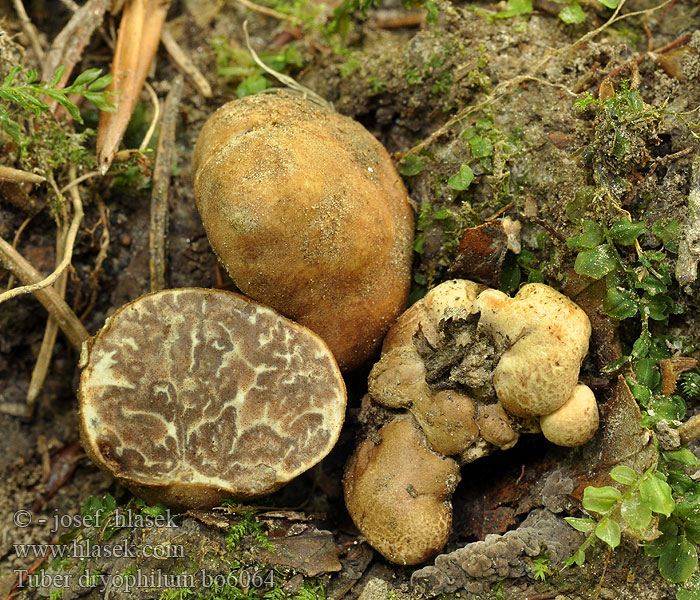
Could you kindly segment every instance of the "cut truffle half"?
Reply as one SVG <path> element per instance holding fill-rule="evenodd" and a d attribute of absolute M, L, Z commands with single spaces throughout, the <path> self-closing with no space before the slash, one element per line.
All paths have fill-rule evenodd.
<path fill-rule="evenodd" d="M 79 386 L 81 436 L 84 448 L 97 465 L 113 474 L 127 487 L 144 498 L 180 507 L 214 506 L 226 497 L 246 499 L 272 492 L 319 462 L 335 445 L 344 420 L 346 389 L 333 355 L 320 337 L 271 309 L 231 292 L 193 288 L 160 291 L 137 299 L 118 309 L 97 334 L 85 343 L 81 359 L 82 373 Z"/>

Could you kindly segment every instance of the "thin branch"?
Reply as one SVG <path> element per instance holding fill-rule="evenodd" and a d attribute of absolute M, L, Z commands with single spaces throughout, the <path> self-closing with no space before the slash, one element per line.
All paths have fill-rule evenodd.
<path fill-rule="evenodd" d="M 70 342 L 76 349 L 80 350 L 83 342 L 89 337 L 89 333 L 69 306 L 57 293 L 51 286 L 34 292 L 35 296 L 47 310 L 56 320 L 59 326 L 66 335 Z M 42 275 L 6 241 L 0 236 L 0 263 L 15 275 L 19 280 L 28 285 L 41 281 Z"/>
<path fill-rule="evenodd" d="M 58 322 L 49 314 L 42 342 L 31 377 L 26 397 L 26 416 L 29 417 L 33 414 L 34 406 L 45 381 L 51 361 L 58 331 Z M 58 264 L 62 260 L 67 236 L 67 231 L 65 227 L 61 227 L 57 230 L 56 251 L 56 259 Z M 67 274 L 64 270 L 54 287 L 59 296 L 64 300 L 67 283 Z"/>
<path fill-rule="evenodd" d="M 0 180 L 4 180 L 16 182 L 40 184 L 47 180 L 43 176 L 29 172 L 5 166 L 0 166 Z"/>
<path fill-rule="evenodd" d="M 73 248 L 78 229 L 83 217 L 83 208 L 80 196 L 76 189 L 72 187 L 71 192 L 73 204 L 73 217 L 68 232 L 66 240 L 66 247 L 63 259 L 57 268 L 47 277 L 41 281 L 9 290 L 0 294 L 0 304 L 12 298 L 29 293 L 34 293 L 50 286 L 55 282 L 63 271 L 67 268 L 71 261 Z M 71 167 L 72 174 L 75 174 L 75 167 Z M 20 280 L 24 279 L 18 276 Z"/>
<path fill-rule="evenodd" d="M 178 111 L 183 89 L 183 77 L 178 74 L 174 80 L 171 88 L 166 98 L 154 167 L 152 196 L 151 201 L 149 241 L 150 241 L 150 281 L 151 291 L 163 290 L 166 286 L 165 272 L 166 268 L 166 258 L 165 253 L 167 237 L 168 211 L 168 195 L 170 184 L 170 175 Z"/>
<path fill-rule="evenodd" d="M 64 194 L 72 188 L 78 185 L 86 180 L 96 176 L 102 175 L 100 171 L 93 171 L 86 173 L 79 177 L 73 180 L 61 189 L 59 193 Z"/>
<path fill-rule="evenodd" d="M 280 20 L 285 20 L 295 24 L 297 23 L 297 19 L 290 15 L 285 14 L 270 8 L 256 4 L 249 0 L 235 0 L 239 3 L 249 9 L 262 14 L 276 18 Z"/>
<path fill-rule="evenodd" d="M 197 89 L 200 95 L 210 99 L 212 95 L 211 87 L 205 77 L 188 56 L 184 52 L 173 36 L 167 23 L 166 22 L 161 32 L 161 40 L 169 55 L 177 67 L 186 75 Z"/>
<path fill-rule="evenodd" d="M 156 93 L 152 86 L 148 82 L 144 82 L 144 86 L 148 93 L 154 107 L 154 115 L 149 127 L 139 147 L 139 152 L 143 152 L 147 149 L 156 128 L 160 115 L 160 103 Z"/>
<path fill-rule="evenodd" d="M 16 12 L 20 20 L 23 31 L 29 38 L 38 61 L 43 64 L 44 56 L 44 51 L 39 38 L 37 29 L 33 24 L 28 15 L 21 0 L 13 0 L 13 4 Z"/>

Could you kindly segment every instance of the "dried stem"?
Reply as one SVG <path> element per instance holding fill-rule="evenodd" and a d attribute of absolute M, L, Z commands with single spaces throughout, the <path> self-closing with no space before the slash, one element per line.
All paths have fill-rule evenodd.
<path fill-rule="evenodd" d="M 139 147 L 138 151 L 143 152 L 147 149 L 149 145 L 154 133 L 161 114 L 160 102 L 154 89 L 148 82 L 144 82 L 144 86 L 148 93 L 154 108 L 154 114 L 148 129 Z"/>
<path fill-rule="evenodd" d="M 207 98 L 212 97 L 212 91 L 208 82 L 202 73 L 185 53 L 174 38 L 167 23 L 163 27 L 161 34 L 161 40 L 169 55 L 175 64 L 184 74 L 188 76 L 193 85 L 196 87 L 199 94 Z"/>
<path fill-rule="evenodd" d="M 71 261 L 73 248 L 78 229 L 83 217 L 83 208 L 79 193 L 76 188 L 71 188 L 71 193 L 73 204 L 73 217 L 66 238 L 66 245 L 63 258 L 57 268 L 49 276 L 42 280 L 31 284 L 25 284 L 25 286 L 12 289 L 0 294 L 0 304 L 12 298 L 29 293 L 33 293 L 53 285 L 63 271 L 67 268 Z M 75 166 L 71 166 L 70 170 L 72 179 L 75 175 Z M 18 276 L 21 281 L 25 280 Z"/>
<path fill-rule="evenodd" d="M 58 322 L 49 314 L 40 350 L 32 374 L 26 397 L 26 416 L 30 417 L 33 412 L 36 400 L 44 384 L 53 353 L 58 331 Z M 62 260 L 68 232 L 66 226 L 62 226 L 57 230 L 56 249 L 56 257 L 57 265 Z M 59 296 L 64 300 L 67 283 L 67 274 L 64 270 L 54 287 Z"/>
<path fill-rule="evenodd" d="M 681 445 L 684 445 L 700 437 L 700 415 L 695 415 L 684 422 L 678 427 L 678 431 L 680 438 Z"/>
<path fill-rule="evenodd" d="M 69 306 L 51 286 L 34 291 L 35 296 L 47 310 L 56 320 L 58 325 L 66 335 L 73 346 L 79 350 L 82 346 L 82 342 L 89 337 L 89 333 Z M 42 281 L 42 275 L 6 241 L 0 236 L 0 263 L 15 275 L 19 280 L 28 285 Z"/>
<path fill-rule="evenodd" d="M 20 20 L 23 31 L 29 38 L 34 52 L 39 62 L 43 62 L 44 58 L 44 51 L 38 36 L 38 33 L 36 28 L 31 21 L 23 5 L 22 0 L 13 0 L 13 4 L 16 12 Z"/>
<path fill-rule="evenodd" d="M 0 179 L 3 180 L 24 183 L 31 183 L 38 184 L 46 181 L 45 177 L 40 175 L 25 171 L 5 166 L 0 166 Z"/>
<path fill-rule="evenodd" d="M 157 291 L 166 288 L 165 274 L 166 268 L 166 259 L 165 252 L 167 236 L 168 206 L 168 195 L 170 184 L 170 175 L 175 136 L 175 131 L 179 106 L 183 87 L 183 77 L 179 74 L 175 79 L 166 99 L 159 138 L 153 177 L 153 188 L 151 201 L 150 244 L 150 281 L 151 291 Z"/>
<path fill-rule="evenodd" d="M 276 18 L 280 20 L 284 20 L 288 21 L 292 23 L 296 23 L 298 21 L 292 16 L 288 15 L 267 7 L 256 4 L 249 0 L 235 0 L 239 3 L 249 9 L 262 14 Z"/>

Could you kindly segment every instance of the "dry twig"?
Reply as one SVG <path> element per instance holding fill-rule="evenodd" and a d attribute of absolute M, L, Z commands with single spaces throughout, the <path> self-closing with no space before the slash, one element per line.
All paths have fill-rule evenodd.
<path fill-rule="evenodd" d="M 73 217 L 67 234 L 64 255 L 58 267 L 48 276 L 43 280 L 8 290 L 0 295 L 0 304 L 10 299 L 24 294 L 37 292 L 54 284 L 63 271 L 67 268 L 71 261 L 74 243 L 83 215 L 83 208 L 79 193 L 72 194 L 73 206 Z M 75 166 L 70 167 L 72 179 L 75 175 Z M 24 282 L 24 279 L 18 275 L 18 278 Z"/>
<path fill-rule="evenodd" d="M 116 108 L 115 112 L 101 111 L 97 137 L 97 159 L 99 171 L 104 174 L 108 169 L 116 153 L 146 79 L 149 68 L 157 49 L 170 0 L 134 0 L 125 7 L 120 24 L 112 68 L 113 79 L 106 91 L 111 92 L 120 92 L 113 98 Z"/>
<path fill-rule="evenodd" d="M 192 83 L 196 88 L 200 95 L 209 98 L 212 96 L 212 91 L 208 82 L 202 73 L 185 53 L 172 35 L 168 24 L 164 24 L 161 34 L 161 41 L 175 64 L 184 74 L 188 76 Z"/>
<path fill-rule="evenodd" d="M 26 398 L 26 417 L 30 417 L 33 413 L 36 401 L 45 381 L 55 344 L 58 331 L 58 322 L 49 314 L 40 350 L 31 377 Z M 64 224 L 57 230 L 56 249 L 56 259 L 57 265 L 62 260 L 68 231 Z M 65 294 L 67 282 L 67 273 L 64 271 L 53 286 L 60 298 L 65 298 Z"/>
<path fill-rule="evenodd" d="M 182 94 L 183 82 L 182 76 L 178 75 L 173 82 L 171 89 L 166 99 L 159 138 L 153 177 L 153 188 L 151 202 L 151 217 L 149 237 L 150 243 L 150 281 L 151 291 L 157 291 L 166 288 L 165 274 L 166 268 L 166 260 L 165 253 L 167 234 L 168 206 L 168 195 L 170 183 L 170 174 L 178 110 Z"/>
<path fill-rule="evenodd" d="M 20 20 L 23 31 L 29 38 L 34 52 L 39 62 L 43 62 L 44 58 L 44 51 L 38 36 L 38 31 L 31 21 L 23 5 L 22 0 L 13 0 L 13 4 L 16 12 Z"/>
<path fill-rule="evenodd" d="M 45 177 L 40 175 L 6 166 L 0 166 L 0 180 L 10 181 L 22 183 L 31 183 L 38 184 L 46 181 Z"/>
<path fill-rule="evenodd" d="M 76 349 L 81 350 L 82 342 L 89 337 L 89 333 L 72 310 L 52 287 L 44 287 L 34 291 L 35 296 L 54 318 L 71 343 Z M 42 280 L 42 275 L 5 240 L 0 236 L 0 263 L 17 277 L 21 281 L 27 285 L 34 284 Z"/>
<path fill-rule="evenodd" d="M 112 0 L 90 0 L 77 10 L 62 30 L 53 41 L 43 63 L 42 77 L 46 81 L 50 80 L 59 65 L 64 64 L 66 71 L 58 87 L 63 87 L 67 82 L 76 64 L 80 61 L 84 48 L 89 42 L 95 29 L 101 24 L 105 13 Z"/>
<path fill-rule="evenodd" d="M 249 0 L 235 0 L 239 3 L 249 9 L 262 14 L 273 17 L 280 20 L 285 20 L 293 23 L 297 23 L 297 19 L 290 15 L 285 14 L 270 8 L 256 4 Z"/>
<path fill-rule="evenodd" d="M 89 277 L 90 283 L 90 297 L 87 305 L 80 316 L 80 320 L 84 320 L 93 308 L 96 301 L 99 288 L 99 280 L 102 270 L 102 265 L 107 256 L 111 237 L 109 226 L 109 211 L 100 198 L 97 201 L 100 214 L 100 220 L 97 225 L 102 224 L 102 232 L 100 238 L 100 245 L 93 270 Z"/>

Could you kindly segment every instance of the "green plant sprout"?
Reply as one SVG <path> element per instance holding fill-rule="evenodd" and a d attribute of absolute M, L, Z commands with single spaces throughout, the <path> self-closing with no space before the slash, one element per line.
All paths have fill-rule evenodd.
<path fill-rule="evenodd" d="M 584 564 L 586 551 L 599 538 L 614 550 L 621 542 L 621 525 L 631 534 L 641 539 L 657 536 L 651 541 L 643 543 L 645 554 L 658 558 L 659 573 L 666 579 L 675 583 L 680 583 L 688 579 L 697 568 L 698 558 L 695 544 L 700 542 L 700 512 L 697 507 L 700 496 L 700 485 L 690 479 L 680 465 L 698 467 L 699 461 L 688 449 L 682 449 L 661 454 L 661 462 L 668 475 L 653 467 L 649 468 L 640 476 L 630 467 L 619 465 L 611 470 L 610 475 L 613 480 L 625 486 L 624 492 L 613 486 L 594 487 L 590 485 L 584 489 L 583 508 L 589 512 L 599 515 L 597 519 L 567 517 L 566 521 L 577 530 L 588 534 L 586 540 L 566 562 L 567 566 Z"/>
<path fill-rule="evenodd" d="M 72 118 L 79 123 L 83 122 L 78 108 L 69 98 L 69 94 L 77 94 L 92 102 L 101 110 L 111 111 L 115 109 L 108 99 L 110 92 L 104 91 L 113 78 L 111 74 L 101 75 L 101 69 L 89 69 L 78 75 L 71 85 L 63 88 L 57 88 L 66 70 L 65 66 L 60 65 L 49 82 L 38 81 L 38 73 L 32 69 L 23 72 L 24 83 L 16 83 L 17 76 L 23 69 L 19 66 L 13 67 L 0 86 L 0 100 L 15 104 L 24 110 L 36 115 L 49 111 L 49 106 L 42 97 L 52 100 L 64 107 Z M 19 146 L 22 142 L 21 124 L 13 119 L 10 107 L 0 102 L 0 126 Z"/>
<path fill-rule="evenodd" d="M 274 546 L 268 538 L 262 526 L 255 518 L 255 511 L 245 511 L 240 513 L 241 520 L 231 526 L 227 534 L 226 546 L 229 551 L 234 551 L 239 547 L 241 540 L 245 537 L 250 537 L 262 548 L 269 551 L 274 551 Z"/>
<path fill-rule="evenodd" d="M 546 547 L 542 547 L 539 555 L 533 559 L 531 568 L 533 576 L 535 580 L 544 581 L 547 577 L 553 573 L 551 562 L 547 552 Z"/>
<path fill-rule="evenodd" d="M 223 37 L 216 37 L 209 41 L 216 54 L 216 66 L 218 75 L 239 82 L 236 91 L 238 98 L 255 94 L 272 86 L 272 84 L 248 51 L 242 48 L 235 48 Z M 286 72 L 291 67 L 301 67 L 303 63 L 301 56 L 295 45 L 290 42 L 284 49 L 274 52 L 263 52 L 257 55 L 265 65 L 278 72 Z"/>
<path fill-rule="evenodd" d="M 631 352 L 606 368 L 606 372 L 614 372 L 632 360 L 648 357 L 652 348 L 652 337 L 649 327 L 649 321 L 665 321 L 669 315 L 683 312 L 683 307 L 676 303 L 668 292 L 671 286 L 671 276 L 666 251 L 643 251 L 636 239 L 647 229 L 644 223 L 623 218 L 616 221 L 608 228 L 594 221 L 584 219 L 581 234 L 567 240 L 567 246 L 578 251 L 574 266 L 576 273 L 598 280 L 605 278 L 607 292 L 602 305 L 606 313 L 621 321 L 639 315 L 641 322 L 641 333 L 633 344 Z M 620 246 L 635 246 L 636 260 L 630 264 L 624 260 L 619 250 Z"/>

